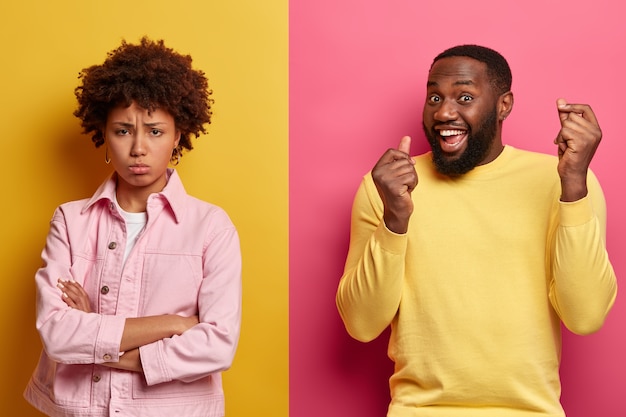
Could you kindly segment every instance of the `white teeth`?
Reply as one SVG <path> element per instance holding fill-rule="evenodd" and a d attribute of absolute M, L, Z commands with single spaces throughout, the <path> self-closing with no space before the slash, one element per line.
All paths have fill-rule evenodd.
<path fill-rule="evenodd" d="M 452 136 L 460 135 L 464 133 L 464 131 L 460 130 L 442 130 L 439 132 L 441 136 L 445 137 Z"/>

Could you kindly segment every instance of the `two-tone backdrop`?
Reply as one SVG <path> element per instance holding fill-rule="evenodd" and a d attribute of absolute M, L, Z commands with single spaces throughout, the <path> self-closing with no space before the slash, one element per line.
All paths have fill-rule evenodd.
<path fill-rule="evenodd" d="M 241 342 L 233 368 L 225 373 L 227 416 L 234 417 L 377 417 L 385 415 L 391 364 L 386 357 L 386 334 L 372 343 L 362 344 L 347 337 L 336 311 L 334 297 L 348 246 L 350 205 L 358 183 L 384 150 L 407 134 L 414 137 L 413 153 L 428 149 L 420 127 L 426 75 L 432 58 L 443 49 L 458 43 L 480 43 L 503 52 L 513 68 L 515 109 L 505 123 L 504 140 L 514 146 L 549 153 L 559 125 L 554 103 L 557 97 L 593 105 L 605 135 L 592 166 L 603 185 L 608 205 L 608 248 L 621 284 L 626 273 L 626 206 L 622 170 L 626 144 L 623 138 L 621 100 L 626 94 L 622 78 L 626 32 L 619 5 L 608 0 L 505 3 L 493 0 L 436 2 L 351 0 L 255 0 L 211 1 L 93 2 L 62 0 L 53 3 L 35 0 L 0 4 L 3 59 L 0 68 L 0 122 L 5 165 L 0 222 L 4 234 L 0 259 L 0 328 L 4 337 L 0 347 L 0 402 L 11 416 L 39 416 L 20 396 L 42 348 L 34 327 L 34 276 L 52 212 L 61 202 L 89 196 L 108 173 L 102 149 L 95 149 L 72 115 L 78 71 L 101 61 L 121 40 L 136 41 L 145 34 L 194 57 L 194 65 L 206 72 L 214 92 L 215 112 L 208 134 L 195 141 L 195 149 L 184 157 L 178 169 L 190 193 L 226 208 L 240 231 L 244 261 L 244 314 Z M 626 309 L 621 294 L 602 331 L 580 338 L 565 332 L 563 355 L 563 400 L 569 417 L 623 417 L 626 413 L 623 393 L 626 386 Z"/>

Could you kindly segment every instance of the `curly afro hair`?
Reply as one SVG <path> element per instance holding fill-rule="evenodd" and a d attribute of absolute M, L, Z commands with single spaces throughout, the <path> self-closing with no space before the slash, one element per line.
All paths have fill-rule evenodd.
<path fill-rule="evenodd" d="M 173 116 L 176 127 L 181 133 L 179 145 L 172 153 L 172 160 L 179 158 L 182 154 L 183 148 L 189 150 L 193 148 L 190 135 L 197 137 L 202 133 L 206 133 L 205 124 L 210 124 L 212 100 L 209 96 L 213 93 L 208 87 L 208 81 L 203 71 L 191 69 L 192 58 L 188 55 L 182 55 L 165 46 L 163 40 L 155 41 L 143 37 L 138 45 L 129 44 L 125 41 L 116 49 L 108 53 L 107 58 L 102 65 L 96 65 L 83 69 L 78 76 L 83 82 L 74 90 L 79 105 L 73 114 L 81 120 L 84 134 L 93 133 L 92 140 L 97 148 L 104 143 L 103 131 L 110 110 L 119 105 L 129 106 L 134 102 L 145 109 L 152 110 L 159 108 L 167 111 Z"/>

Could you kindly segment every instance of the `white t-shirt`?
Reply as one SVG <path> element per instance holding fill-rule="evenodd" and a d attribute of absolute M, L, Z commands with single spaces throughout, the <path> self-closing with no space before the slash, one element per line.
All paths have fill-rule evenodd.
<path fill-rule="evenodd" d="M 126 225 L 127 229 L 127 239 L 125 251 L 124 256 L 124 264 L 131 251 L 135 244 L 139 234 L 146 224 L 147 220 L 147 212 L 140 212 L 136 213 L 123 211 L 116 199 L 115 203 L 116 203 L 118 207 L 120 212 L 125 220 Z"/>

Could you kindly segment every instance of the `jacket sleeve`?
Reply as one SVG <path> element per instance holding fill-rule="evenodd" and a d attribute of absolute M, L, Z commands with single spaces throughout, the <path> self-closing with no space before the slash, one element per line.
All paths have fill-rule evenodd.
<path fill-rule="evenodd" d="M 180 380 L 184 382 L 190 382 L 227 369 L 231 366 L 239 339 L 241 316 L 241 259 L 239 238 L 236 230 L 224 212 L 220 212 L 225 226 L 217 230 L 210 231 L 210 236 L 206 240 L 203 258 L 203 276 L 198 295 L 199 324 L 188 330 L 181 335 L 168 338 L 140 347 L 140 356 L 147 385 L 152 385 L 173 380 Z"/>
<path fill-rule="evenodd" d="M 42 254 L 42 265 L 38 270 L 35 277 L 37 294 L 37 315 L 36 324 L 46 353 L 54 361 L 69 364 L 98 364 L 118 360 L 120 342 L 125 322 L 125 317 L 108 316 L 85 312 L 68 307 L 61 297 L 62 292 L 57 286 L 58 278 L 73 279 L 71 265 L 71 249 L 68 237 L 65 213 L 61 207 L 56 210 L 50 223 L 50 228 Z"/>
<path fill-rule="evenodd" d="M 600 329 L 615 300 L 617 291 L 616 277 L 607 252 L 605 243 L 606 223 L 606 204 L 601 188 L 595 176 L 590 170 L 588 181 L 588 196 L 578 201 L 569 203 L 559 202 L 556 230 L 554 234 L 552 272 L 552 279 L 550 283 L 550 300 L 554 308 L 567 328 L 577 334 L 589 334 Z"/>
<path fill-rule="evenodd" d="M 387 229 L 382 218 L 383 206 L 369 173 L 362 182 L 355 197 L 352 209 L 351 229 L 349 250 L 343 275 L 339 283 L 336 295 L 336 304 L 347 331 L 353 338 L 365 342 L 373 340 L 389 326 L 398 311 L 403 285 L 407 236 L 396 234 Z"/>

